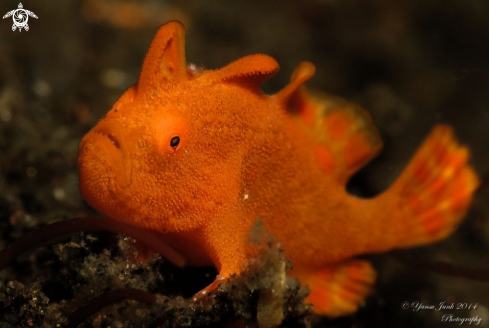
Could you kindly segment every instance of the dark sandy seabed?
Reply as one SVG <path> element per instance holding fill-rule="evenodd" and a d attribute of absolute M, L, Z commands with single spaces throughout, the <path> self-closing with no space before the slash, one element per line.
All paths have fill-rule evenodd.
<path fill-rule="evenodd" d="M 448 313 L 460 318 L 481 318 L 480 327 L 489 327 L 489 283 L 436 272 L 438 261 L 483 273 L 488 270 L 489 210 L 489 136 L 489 2 L 480 0 L 452 1 L 338 1 L 332 0 L 280 1 L 196 1 L 146 1 L 81 0 L 77 1 L 27 1 L 22 4 L 40 18 L 29 18 L 30 31 L 13 32 L 11 18 L 0 21 L 0 248 L 37 227 L 75 216 L 97 214 L 84 203 L 79 191 L 76 165 L 78 141 L 108 110 L 121 93 L 136 81 L 144 54 L 159 25 L 171 19 L 181 20 L 187 27 L 187 61 L 210 68 L 218 68 L 244 55 L 261 52 L 273 55 L 281 65 L 281 71 L 264 86 L 265 92 L 275 92 L 285 85 L 295 65 L 306 59 L 316 63 L 317 74 L 307 85 L 355 101 L 369 110 L 385 142 L 383 153 L 351 181 L 348 187 L 353 193 L 368 197 L 381 192 L 399 173 L 414 151 L 435 124 L 442 122 L 453 125 L 458 139 L 472 149 L 472 163 L 483 179 L 483 184 L 467 217 L 454 234 L 445 241 L 426 247 L 369 256 L 378 271 L 378 284 L 357 314 L 333 320 L 312 316 L 303 301 L 307 291 L 293 279 L 287 278 L 280 298 L 271 297 L 268 292 L 283 274 L 285 266 L 279 247 L 271 241 L 246 275 L 233 279 L 215 295 L 195 304 L 185 299 L 210 282 L 216 273 L 213 269 L 179 269 L 158 256 L 143 264 L 133 265 L 134 241 L 107 233 L 79 233 L 54 245 L 27 252 L 0 274 L 0 327 L 59 327 L 66 322 L 67 315 L 103 292 L 128 287 L 147 290 L 160 295 L 154 305 L 130 301 L 110 306 L 84 322 L 85 327 L 226 326 L 255 326 L 259 316 L 263 327 L 269 324 L 277 309 L 286 308 L 284 326 L 341 327 L 441 327 L 460 326 L 455 322 L 442 322 L 442 316 Z M 405 301 L 437 306 L 440 302 L 478 304 L 474 310 L 419 311 L 403 310 L 401 306 Z M 1 15 L 18 7 L 18 1 L 0 2 Z M 429 265 L 410 262 L 405 258 L 427 260 L 435 269 L 428 270 Z"/>

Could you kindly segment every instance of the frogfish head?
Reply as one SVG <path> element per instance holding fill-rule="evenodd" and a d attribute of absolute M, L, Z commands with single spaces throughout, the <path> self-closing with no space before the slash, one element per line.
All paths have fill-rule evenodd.
<path fill-rule="evenodd" d="M 219 70 L 210 71 L 187 68 L 184 50 L 184 28 L 179 22 L 169 22 L 159 29 L 146 56 L 138 83 L 125 92 L 106 115 L 80 142 L 78 162 L 81 192 L 90 205 L 106 216 L 158 231 L 177 231 L 194 229 L 211 220 L 218 208 L 230 205 L 239 182 L 239 163 L 241 154 L 245 151 L 243 139 L 243 123 L 250 120 L 246 109 L 258 107 L 257 102 L 266 101 L 266 96 L 258 92 L 260 83 L 275 73 L 279 67 L 272 58 L 264 55 L 257 55 L 245 57 Z M 246 99 L 238 102 L 234 95 Z"/>

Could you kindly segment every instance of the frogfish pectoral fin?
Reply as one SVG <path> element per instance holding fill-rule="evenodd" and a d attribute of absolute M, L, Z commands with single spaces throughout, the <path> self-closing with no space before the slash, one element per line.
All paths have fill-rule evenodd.
<path fill-rule="evenodd" d="M 306 301 L 313 304 L 313 308 L 315 313 L 331 317 L 336 317 L 354 313 L 370 292 L 371 288 L 375 281 L 376 277 L 376 272 L 368 262 L 361 260 L 350 260 L 325 267 L 317 271 L 310 273 L 291 273 L 296 276 L 305 284 L 309 286 L 311 292 Z"/>

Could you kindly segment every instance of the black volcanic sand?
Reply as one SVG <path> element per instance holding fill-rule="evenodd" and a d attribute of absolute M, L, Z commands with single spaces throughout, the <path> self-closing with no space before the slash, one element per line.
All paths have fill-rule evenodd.
<path fill-rule="evenodd" d="M 264 245 L 263 252 L 244 276 L 234 278 L 209 297 L 193 303 L 188 297 L 212 281 L 216 272 L 212 268 L 179 269 L 158 256 L 143 264 L 133 264 L 134 241 L 107 233 L 80 233 L 53 245 L 29 251 L 0 273 L 0 327 L 58 327 L 66 322 L 67 315 L 102 293 L 128 287 L 142 289 L 158 294 L 157 303 L 120 302 L 103 310 L 85 322 L 84 327 L 257 326 L 257 316 L 262 326 L 273 326 L 279 308 L 286 308 L 283 326 L 342 327 L 451 327 L 461 322 L 444 322 L 442 318 L 481 318 L 480 327 L 489 327 L 488 241 L 489 237 L 489 136 L 489 2 L 476 0 L 458 1 L 331 1 L 321 0 L 271 1 L 115 1 L 78 0 L 70 1 L 24 3 L 24 8 L 33 11 L 39 18 L 29 18 L 29 31 L 13 32 L 11 18 L 0 21 L 0 248 L 35 228 L 76 216 L 97 214 L 84 203 L 79 191 L 76 165 L 78 141 L 108 110 L 126 88 L 136 82 L 144 55 L 158 26 L 171 19 L 180 19 L 187 27 L 187 57 L 189 62 L 209 68 L 218 68 L 244 55 L 265 52 L 281 63 L 281 71 L 263 87 L 266 92 L 274 93 L 286 84 L 295 66 L 302 60 L 312 60 L 318 71 L 308 85 L 356 102 L 369 110 L 385 142 L 383 153 L 352 179 L 347 188 L 353 193 L 367 197 L 380 193 L 395 179 L 417 147 L 435 124 L 444 122 L 453 126 L 458 139 L 472 149 L 472 163 L 483 179 L 483 184 L 466 219 L 449 239 L 431 246 L 370 256 L 378 272 L 378 282 L 372 294 L 357 313 L 348 317 L 332 320 L 310 315 L 303 300 L 308 291 L 291 278 L 284 279 L 285 262 L 279 246 L 272 242 Z M 463 310 L 402 310 L 403 302 L 437 306 L 442 302 L 460 304 Z M 0 4 L 1 14 L 17 8 L 18 2 L 5 1 Z M 439 262 L 466 269 L 451 276 Z M 482 281 L 467 278 L 467 269 L 479 276 Z M 269 292 L 279 287 L 279 297 Z M 477 309 L 467 309 L 468 305 L 477 303 Z"/>

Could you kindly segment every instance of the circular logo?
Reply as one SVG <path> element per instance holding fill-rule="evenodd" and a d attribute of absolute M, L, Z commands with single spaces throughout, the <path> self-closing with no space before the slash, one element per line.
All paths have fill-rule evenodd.
<path fill-rule="evenodd" d="M 28 16 L 25 10 L 21 9 L 17 9 L 14 14 L 13 17 L 14 24 L 18 27 L 22 27 L 26 25 L 28 20 Z"/>

